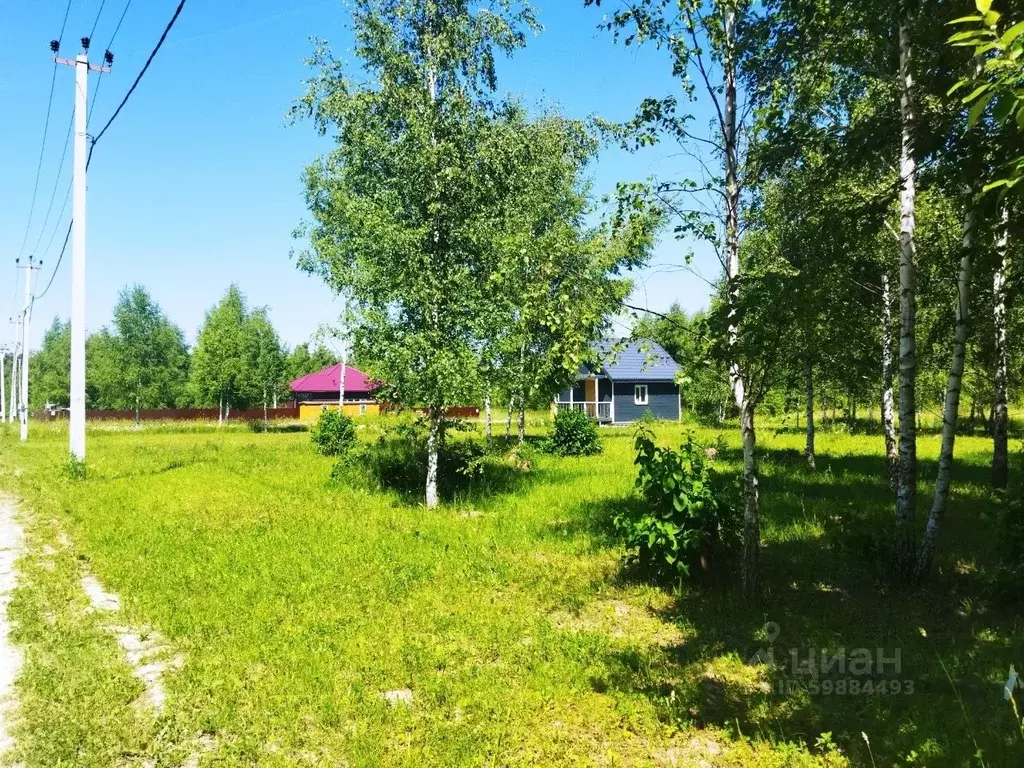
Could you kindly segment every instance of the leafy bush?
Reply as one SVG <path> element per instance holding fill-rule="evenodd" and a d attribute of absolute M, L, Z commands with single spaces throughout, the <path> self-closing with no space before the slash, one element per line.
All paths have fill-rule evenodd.
<path fill-rule="evenodd" d="M 332 479 L 358 487 L 369 487 L 375 490 L 393 490 L 412 499 L 420 499 L 423 495 L 427 471 L 427 443 L 428 427 L 426 419 L 401 414 L 385 424 L 376 442 L 359 446 L 347 454 L 332 470 Z M 459 493 L 499 491 L 505 489 L 518 475 L 529 471 L 531 464 L 524 453 L 514 449 L 506 454 L 488 453 L 482 441 L 470 438 L 449 438 L 439 454 L 438 483 L 442 497 L 450 498 Z M 463 422 L 447 421 L 444 427 L 447 433 L 473 432 L 473 427 Z"/>
<path fill-rule="evenodd" d="M 555 416 L 553 429 L 548 441 L 548 448 L 550 452 L 560 456 L 588 456 L 600 453 L 602 448 L 598 434 L 598 426 L 583 411 L 572 409 L 558 411 Z"/>
<path fill-rule="evenodd" d="M 339 456 L 345 454 L 356 442 L 355 428 L 352 420 L 338 410 L 324 410 L 310 431 L 312 442 L 320 454 L 327 456 Z"/>
<path fill-rule="evenodd" d="M 658 446 L 651 431 L 642 423 L 636 430 L 635 445 L 639 472 L 635 485 L 644 504 L 635 510 L 618 514 L 613 521 L 616 528 L 625 535 L 627 546 L 634 551 L 630 558 L 639 566 L 661 578 L 680 578 L 690 576 L 695 567 L 708 577 L 718 561 L 733 550 L 739 540 L 741 521 L 733 492 L 728 491 L 718 477 L 710 472 L 705 448 L 688 435 L 678 450 Z"/>

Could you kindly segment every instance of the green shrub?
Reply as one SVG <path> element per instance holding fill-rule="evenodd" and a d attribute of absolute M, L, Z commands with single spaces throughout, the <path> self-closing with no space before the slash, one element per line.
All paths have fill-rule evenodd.
<path fill-rule="evenodd" d="M 658 446 L 651 431 L 642 424 L 636 430 L 635 445 L 639 472 L 635 485 L 643 503 L 635 509 L 617 514 L 613 524 L 625 537 L 627 546 L 633 551 L 630 560 L 659 578 L 680 578 L 690 576 L 695 568 L 706 578 L 735 547 L 741 530 L 738 506 L 719 478 L 709 471 L 705 449 L 689 434 L 678 450 Z"/>
<path fill-rule="evenodd" d="M 366 487 L 376 490 L 392 490 L 412 500 L 422 498 L 427 474 L 427 420 L 401 414 L 382 426 L 380 437 L 373 443 L 361 445 L 344 456 L 332 470 L 332 479 L 358 487 Z M 457 494 L 471 492 L 495 492 L 507 489 L 518 475 L 529 471 L 532 465 L 526 452 L 513 450 L 506 455 L 487 451 L 483 441 L 469 437 L 452 437 L 453 433 L 474 432 L 472 425 L 457 421 L 446 421 L 445 430 L 448 435 L 439 456 L 438 484 L 441 497 L 450 499 Z"/>
<path fill-rule="evenodd" d="M 548 448 L 550 452 L 560 456 L 586 456 L 598 454 L 602 449 L 599 437 L 597 424 L 582 411 L 573 409 L 559 410 L 554 419 L 553 428 L 548 440 Z"/>
<path fill-rule="evenodd" d="M 355 428 L 352 420 L 340 411 L 336 410 L 324 410 L 310 431 L 312 442 L 320 454 L 327 456 L 339 456 L 345 454 L 356 442 Z"/>

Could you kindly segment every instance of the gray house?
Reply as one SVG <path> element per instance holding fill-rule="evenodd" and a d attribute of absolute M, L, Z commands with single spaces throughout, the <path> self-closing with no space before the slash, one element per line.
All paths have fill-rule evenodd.
<path fill-rule="evenodd" d="M 600 423 L 613 424 L 627 424 L 635 421 L 648 411 L 657 419 L 678 420 L 681 414 L 679 385 L 675 382 L 679 367 L 661 346 L 652 341 L 602 341 L 594 345 L 594 357 L 598 362 L 582 366 L 575 386 L 559 394 L 554 404 L 554 410 L 574 409 L 583 411 Z"/>

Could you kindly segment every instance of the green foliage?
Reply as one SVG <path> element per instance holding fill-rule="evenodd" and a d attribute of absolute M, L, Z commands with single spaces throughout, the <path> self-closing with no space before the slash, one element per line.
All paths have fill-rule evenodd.
<path fill-rule="evenodd" d="M 420 494 L 427 474 L 427 448 L 428 420 L 410 415 L 390 417 L 375 442 L 360 445 L 345 456 L 332 470 L 332 478 L 351 486 L 393 491 L 411 500 Z M 445 451 L 439 455 L 438 484 L 441 497 L 450 499 L 469 493 L 485 495 L 506 490 L 514 483 L 516 477 L 528 472 L 533 464 L 528 450 L 514 448 L 506 452 L 489 452 L 481 440 L 469 436 L 449 440 Z M 450 432 L 474 432 L 473 428 L 458 421 L 447 421 L 444 428 Z"/>
<path fill-rule="evenodd" d="M 42 409 L 45 403 L 65 407 L 69 404 L 70 382 L 70 323 L 59 318 L 55 318 L 45 333 L 39 350 L 31 354 L 29 364 L 29 388 L 30 410 L 36 411 Z M 12 390 L 9 386 L 6 393 L 10 394 Z M 6 362 L 10 363 L 9 356 Z"/>
<path fill-rule="evenodd" d="M 586 456 L 598 454 L 602 450 L 597 424 L 582 411 L 574 409 L 564 409 L 557 412 L 554 419 L 552 430 L 547 441 L 548 448 L 551 453 L 562 456 Z"/>
<path fill-rule="evenodd" d="M 246 343 L 249 359 L 247 382 L 251 399 L 266 408 L 273 396 L 275 390 L 281 383 L 284 372 L 284 357 L 281 343 L 269 318 L 269 310 L 263 307 L 255 310 L 247 317 L 245 327 Z"/>
<path fill-rule="evenodd" d="M 150 408 L 173 407 L 181 398 L 186 382 L 189 360 L 182 330 L 170 322 L 159 306 L 142 286 L 136 285 L 121 291 L 113 311 L 113 327 L 98 348 L 108 358 L 97 360 L 93 382 L 97 405 L 108 408 Z"/>
<path fill-rule="evenodd" d="M 653 340 L 663 347 L 680 367 L 682 374 L 680 382 L 682 408 L 692 413 L 701 424 L 718 424 L 734 410 L 725 366 L 714 357 L 710 342 L 707 313 L 702 311 L 689 315 L 677 304 L 673 304 L 667 312 L 658 316 L 651 315 L 640 318 L 633 329 L 633 338 Z"/>
<path fill-rule="evenodd" d="M 965 26 L 962 30 L 952 35 L 948 41 L 952 46 L 972 49 L 977 71 L 958 82 L 950 89 L 948 95 L 959 93 L 961 103 L 968 108 L 967 123 L 970 128 L 980 127 L 986 114 L 991 117 L 991 124 L 985 127 L 989 135 L 987 139 L 995 149 L 1003 177 L 989 180 L 985 190 L 997 188 L 1012 189 L 1024 176 L 1024 154 L 1020 153 L 1020 134 L 1024 129 L 1024 21 L 994 10 L 991 0 L 976 0 L 977 13 L 955 19 L 951 23 Z"/>
<path fill-rule="evenodd" d="M 337 456 L 344 455 L 356 443 L 356 434 L 353 420 L 339 410 L 332 410 L 324 409 L 316 422 L 310 430 L 311 439 L 317 451 L 323 456 Z"/>
<path fill-rule="evenodd" d="M 199 330 L 193 354 L 188 387 L 191 403 L 197 406 L 229 406 L 242 407 L 246 404 L 244 378 L 248 362 L 245 334 L 247 311 L 244 298 L 236 285 L 231 285 L 219 303 L 207 313 L 203 324 Z"/>
<path fill-rule="evenodd" d="M 626 546 L 633 550 L 632 559 L 643 569 L 658 577 L 677 578 L 690 576 L 693 570 L 709 571 L 727 555 L 738 541 L 741 522 L 736 502 L 727 495 L 719 479 L 709 469 L 704 448 L 689 433 L 677 451 L 656 444 L 654 433 L 642 423 L 636 430 L 635 444 L 638 473 L 636 485 L 644 506 L 617 515 L 614 520 L 615 527 L 624 535 Z"/>

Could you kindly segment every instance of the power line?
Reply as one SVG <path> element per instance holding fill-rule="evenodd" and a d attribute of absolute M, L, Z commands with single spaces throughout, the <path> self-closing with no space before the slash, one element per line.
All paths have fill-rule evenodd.
<path fill-rule="evenodd" d="M 90 160 L 96 144 L 102 137 L 119 114 L 135 90 L 162 46 L 181 13 L 187 0 L 180 0 L 175 12 L 161 35 L 157 43 L 132 85 L 111 117 L 92 141 L 89 153 Z"/>
<path fill-rule="evenodd" d="M 142 68 L 124 97 L 111 117 L 91 142 L 86 162 L 86 169 L 90 165 L 93 152 L 97 143 L 117 117 L 137 87 L 174 26 L 184 7 L 186 0 L 180 0 L 179 4 Z M 64 243 L 46 287 L 36 298 L 43 298 L 52 285 L 67 248 L 73 225 L 73 220 L 69 224 Z M 125 8 L 114 32 L 115 37 L 131 4 L 132 0 L 127 0 Z"/>
<path fill-rule="evenodd" d="M 49 124 L 52 108 L 56 77 L 57 67 L 55 62 L 52 74 L 42 140 L 30 204 L 28 219 L 19 252 L 19 259 L 24 253 L 32 222 L 44 157 Z"/>
<path fill-rule="evenodd" d="M 105 6 L 106 0 L 101 0 L 101 2 L 89 36 L 90 40 L 94 35 L 104 8 Z"/>
<path fill-rule="evenodd" d="M 33 301 L 43 298 L 51 287 L 66 251 L 72 229 L 72 223 L 69 223 L 65 240 L 58 258 L 49 280 L 43 291 L 33 297 Z"/>
<path fill-rule="evenodd" d="M 41 145 L 30 205 L 29 214 L 21 246 L 19 250 L 19 259 L 24 253 L 33 217 L 43 162 L 45 155 L 46 142 L 52 109 L 57 69 L 58 64 L 54 63 L 47 106 Z M 58 43 L 63 36 L 73 0 L 68 0 L 62 22 Z"/>
<path fill-rule="evenodd" d="M 72 113 L 64 146 L 47 209 L 43 222 L 41 226 L 39 236 L 35 244 L 34 251 L 38 254 L 40 245 L 45 234 L 60 183 L 61 174 L 66 161 L 67 153 L 73 129 L 74 117 Z"/>
<path fill-rule="evenodd" d="M 127 0 L 127 1 L 120 17 L 108 44 L 107 48 L 110 49 L 121 27 L 125 17 L 132 3 L 132 0 Z"/>
<path fill-rule="evenodd" d="M 132 4 L 132 0 L 127 0 L 113 32 L 106 46 L 107 51 L 111 50 L 128 11 Z M 89 108 L 89 119 L 91 119 L 104 78 L 100 78 L 97 83 Z"/>

